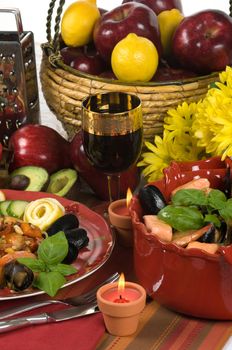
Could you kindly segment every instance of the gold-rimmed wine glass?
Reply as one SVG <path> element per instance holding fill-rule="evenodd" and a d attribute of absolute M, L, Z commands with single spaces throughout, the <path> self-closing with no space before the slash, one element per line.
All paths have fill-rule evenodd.
<path fill-rule="evenodd" d="M 143 138 L 143 125 L 141 101 L 136 95 L 120 92 L 109 92 L 105 93 L 101 93 L 89 96 L 82 101 L 82 121 L 83 143 L 84 149 L 87 157 L 93 166 L 103 173 L 107 175 L 108 182 L 109 200 L 112 201 L 111 182 L 110 184 L 111 176 L 116 174 L 118 177 L 118 198 L 120 193 L 120 173 L 128 169 L 135 164 L 139 157 L 142 148 Z"/>

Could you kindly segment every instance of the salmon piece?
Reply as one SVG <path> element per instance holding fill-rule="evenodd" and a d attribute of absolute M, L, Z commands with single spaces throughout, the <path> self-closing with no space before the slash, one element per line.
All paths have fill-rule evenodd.
<path fill-rule="evenodd" d="M 20 258 L 27 257 L 32 258 L 36 258 L 36 255 L 30 252 L 26 251 L 16 251 L 12 253 L 9 253 L 5 255 L 0 258 L 0 266 L 2 266 L 13 260 Z"/>
<path fill-rule="evenodd" d="M 195 242 L 191 242 L 187 245 L 186 249 L 196 248 L 199 249 L 203 250 L 211 254 L 215 254 L 217 251 L 219 247 L 219 245 L 215 243 L 204 243 L 196 241 Z"/>
<path fill-rule="evenodd" d="M 172 240 L 172 227 L 158 218 L 156 215 L 145 215 L 143 217 L 145 225 L 149 233 L 149 234 L 153 234 L 160 238 L 162 241 L 169 242 Z"/>
<path fill-rule="evenodd" d="M 207 194 L 210 190 L 210 183 L 208 179 L 204 178 L 198 178 L 200 179 L 195 179 L 174 189 L 171 193 L 171 197 L 172 196 L 178 191 L 182 189 L 197 189 L 205 191 Z"/>

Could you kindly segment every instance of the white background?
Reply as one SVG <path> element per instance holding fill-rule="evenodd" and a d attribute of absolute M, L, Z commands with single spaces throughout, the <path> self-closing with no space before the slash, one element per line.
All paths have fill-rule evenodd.
<path fill-rule="evenodd" d="M 0 0 L 0 7 L 16 7 L 20 9 L 24 30 L 30 30 L 34 32 L 35 37 L 35 41 L 41 43 L 46 41 L 46 21 L 47 11 L 49 6 L 50 0 Z M 184 14 L 188 15 L 201 10 L 210 8 L 219 9 L 229 13 L 229 0 L 182 0 Z M 121 4 L 122 0 L 97 0 L 97 6 L 107 9 L 111 9 Z M 0 30 L 7 30 L 11 29 L 15 22 L 12 22 L 12 18 L 8 16 L 6 21 L 6 14 L 0 14 Z M 66 0 L 64 8 L 65 8 L 71 3 L 75 0 Z M 59 0 L 57 0 L 58 4 Z"/>
<path fill-rule="evenodd" d="M 4 7 L 14 7 L 20 9 L 24 31 L 31 31 L 34 33 L 36 53 L 37 70 L 38 72 L 39 96 L 41 116 L 40 123 L 48 126 L 58 131 L 62 136 L 67 137 L 67 135 L 62 125 L 55 116 L 49 109 L 43 96 L 39 77 L 40 63 L 42 52 L 40 44 L 46 42 L 46 19 L 49 6 L 50 0 L 0 0 L 0 9 Z M 182 0 L 184 15 L 188 16 L 189 15 L 204 9 L 219 9 L 229 14 L 229 0 Z M 0 12 L 0 31 L 16 30 L 15 20 L 12 14 L 8 15 Z M 121 4 L 122 0 L 97 0 L 97 6 L 109 10 Z M 76 0 L 65 0 L 64 10 L 69 5 Z M 60 0 L 56 0 L 57 4 Z M 54 27 L 54 23 L 52 27 Z"/>

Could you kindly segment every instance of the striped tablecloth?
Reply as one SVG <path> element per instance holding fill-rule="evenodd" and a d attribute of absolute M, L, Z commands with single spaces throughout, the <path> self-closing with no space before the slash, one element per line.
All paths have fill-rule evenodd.
<path fill-rule="evenodd" d="M 169 310 L 159 305 L 154 300 L 153 302 L 148 303 L 141 316 L 139 327 L 137 331 L 133 336 L 125 337 L 116 337 L 106 333 L 105 334 L 96 350 L 182 350 L 219 350 L 224 349 L 228 350 L 232 349 L 232 344 L 223 348 L 232 334 L 232 321 L 216 321 L 202 320 L 184 316 Z"/>

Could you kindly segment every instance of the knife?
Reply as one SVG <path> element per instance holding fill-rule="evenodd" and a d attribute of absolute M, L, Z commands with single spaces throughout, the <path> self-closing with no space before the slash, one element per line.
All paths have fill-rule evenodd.
<path fill-rule="evenodd" d="M 42 313 L 35 315 L 18 318 L 0 322 L 0 333 L 2 333 L 10 331 L 24 327 L 32 325 L 44 324 L 49 323 L 54 323 L 72 319 L 81 317 L 93 314 L 99 312 L 96 302 L 91 304 L 81 306 L 68 308 L 69 309 L 60 310 L 48 313 Z"/>

